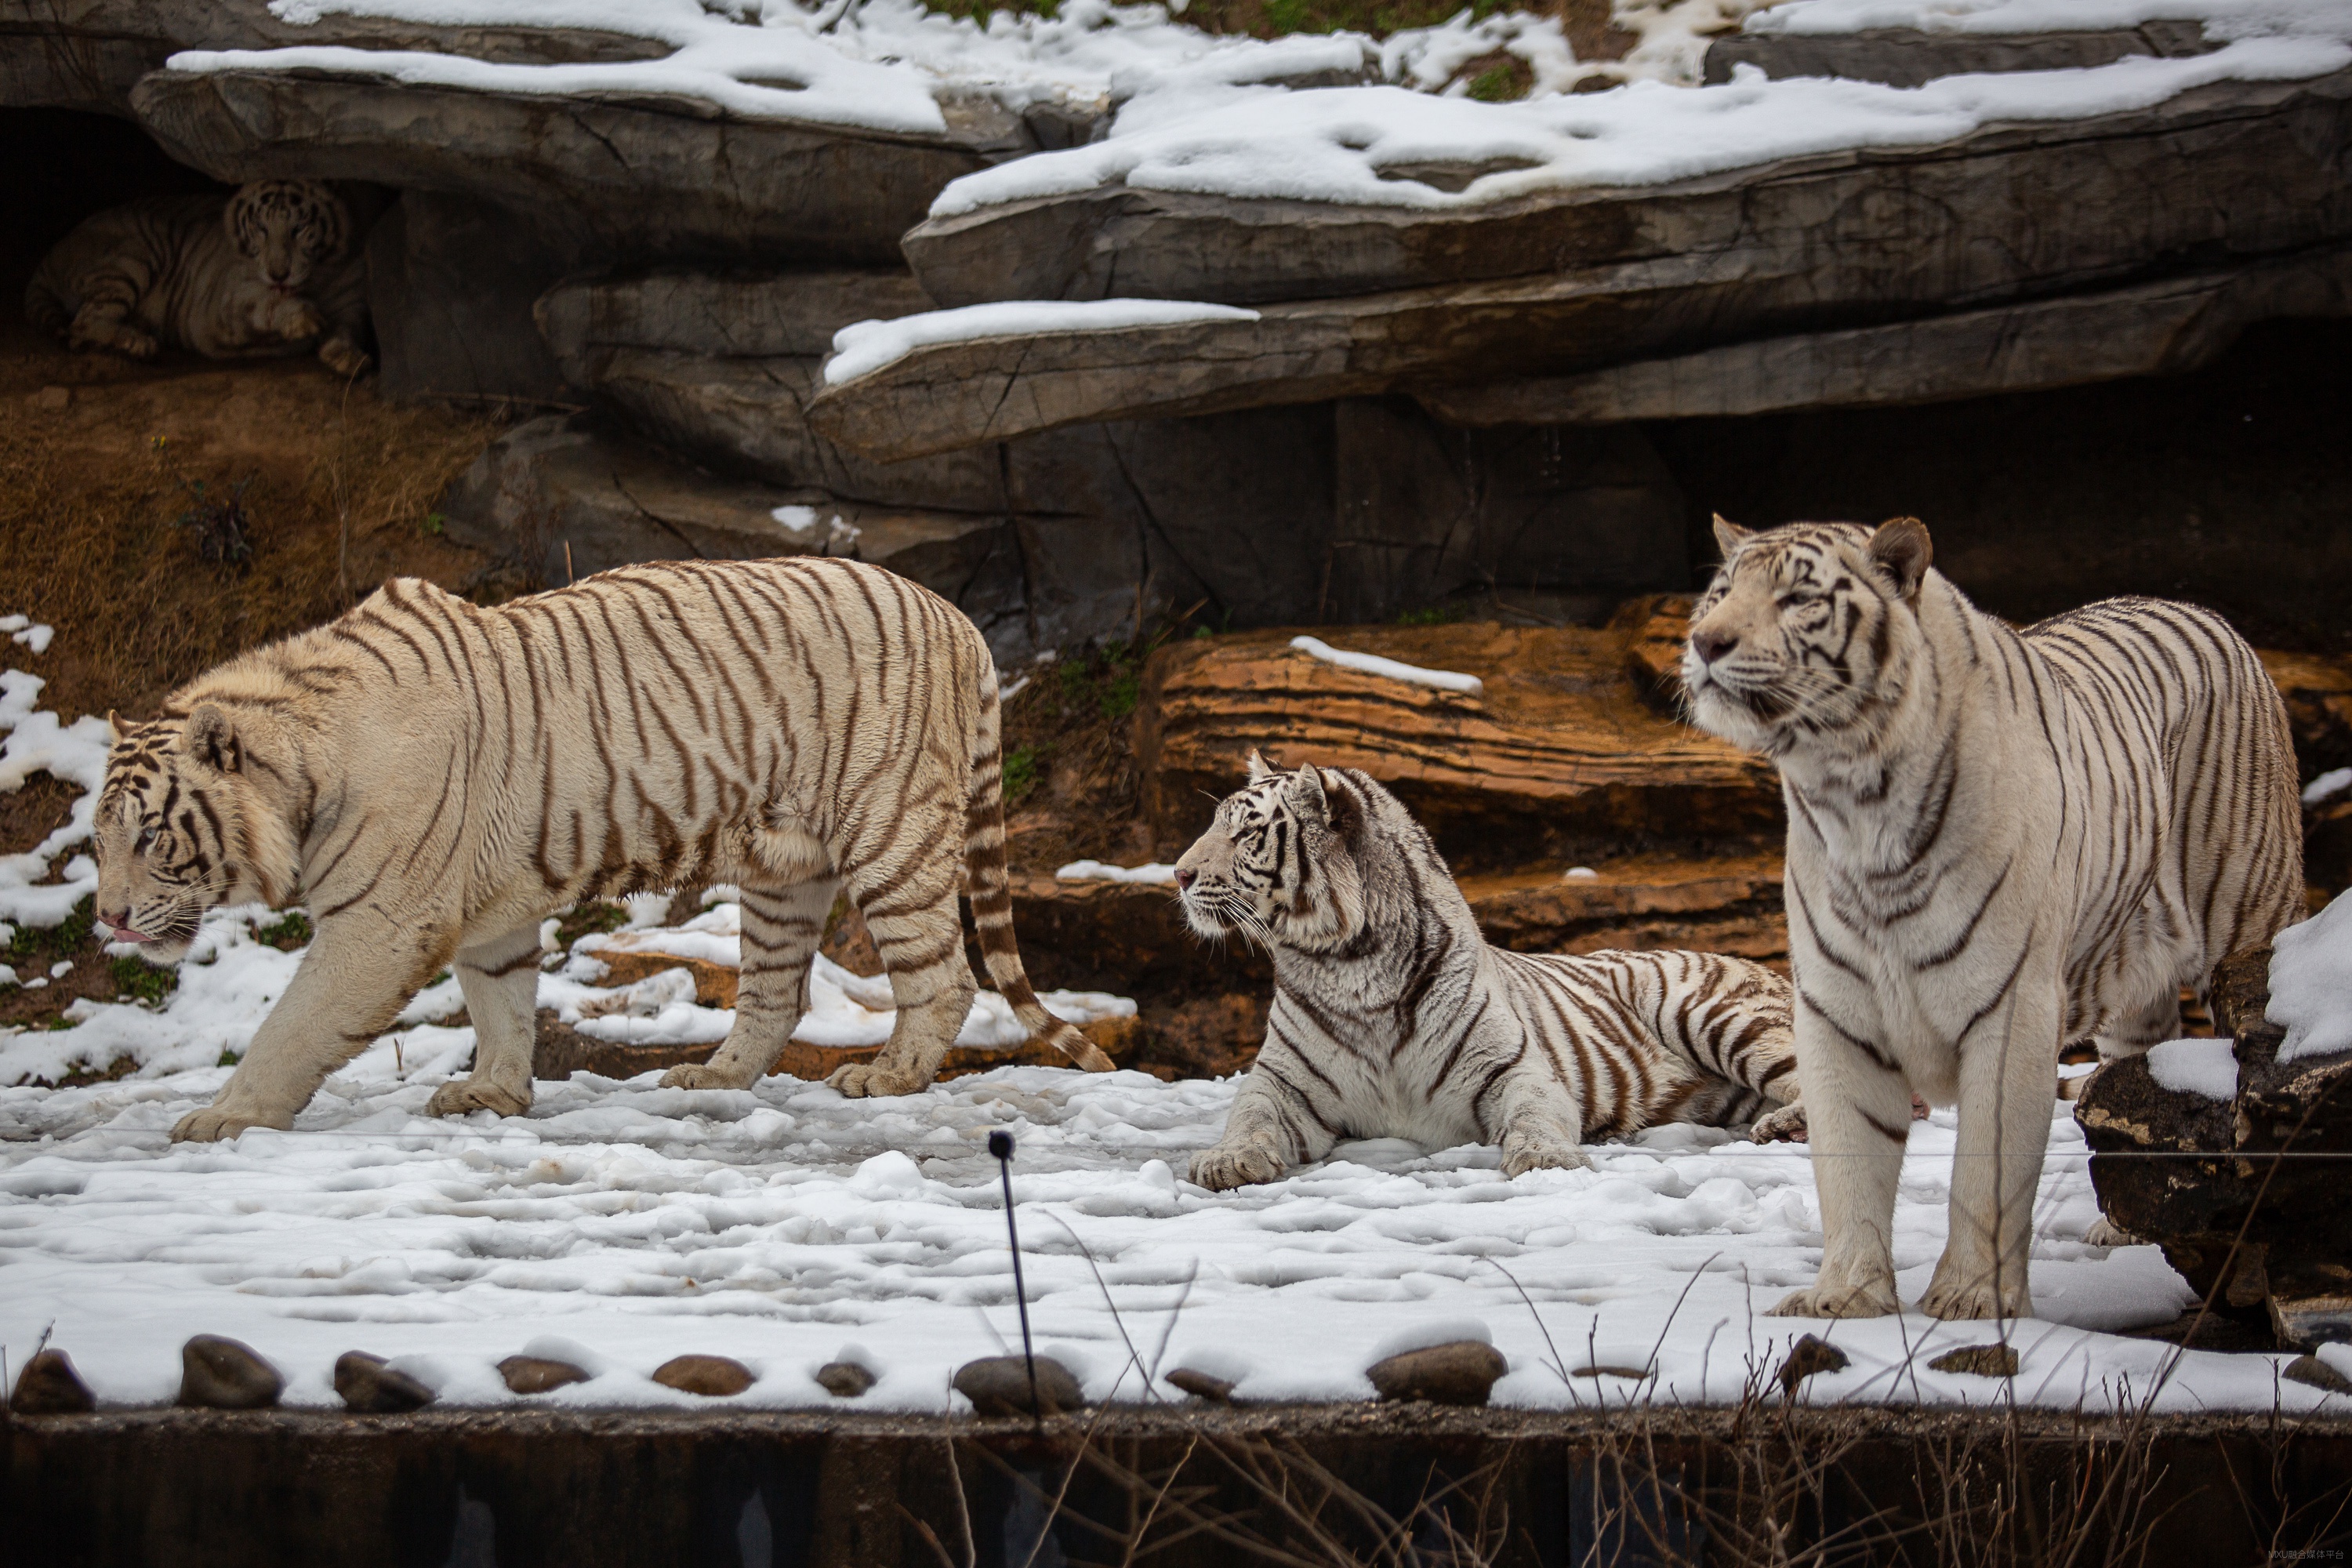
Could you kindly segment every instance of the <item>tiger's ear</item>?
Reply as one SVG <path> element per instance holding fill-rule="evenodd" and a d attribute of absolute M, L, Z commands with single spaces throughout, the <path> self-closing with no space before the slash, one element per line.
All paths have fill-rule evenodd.
<path fill-rule="evenodd" d="M 1916 607 L 1922 582 L 1932 562 L 1932 544 L 1927 530 L 1917 519 L 1906 517 L 1889 520 L 1876 528 L 1868 543 L 1868 554 L 1873 564 L 1891 576 L 1903 598 Z"/>
<path fill-rule="evenodd" d="M 116 711 L 110 708 L 106 718 L 107 730 L 110 745 L 119 744 L 121 737 Z"/>
<path fill-rule="evenodd" d="M 1328 807 L 1319 771 L 1310 765 L 1301 767 L 1289 775 L 1284 793 L 1285 801 L 1297 817 L 1318 827 L 1327 825 Z"/>
<path fill-rule="evenodd" d="M 232 720 L 221 708 L 207 702 L 197 707 L 184 722 L 179 750 L 196 763 L 224 773 L 235 773 L 241 769 L 241 750 Z"/>
<path fill-rule="evenodd" d="M 1307 768 L 1306 772 L 1318 774 L 1325 805 L 1325 818 L 1328 830 L 1352 842 L 1363 819 L 1363 804 L 1343 774 L 1328 770 Z"/>
<path fill-rule="evenodd" d="M 1731 522 L 1718 513 L 1713 515 L 1712 522 L 1714 534 L 1724 559 L 1727 561 L 1738 549 L 1753 536 L 1754 531 Z"/>
<path fill-rule="evenodd" d="M 1247 782 L 1254 784 L 1276 776 L 1276 770 L 1268 764 L 1258 750 L 1253 748 L 1247 757 Z"/>

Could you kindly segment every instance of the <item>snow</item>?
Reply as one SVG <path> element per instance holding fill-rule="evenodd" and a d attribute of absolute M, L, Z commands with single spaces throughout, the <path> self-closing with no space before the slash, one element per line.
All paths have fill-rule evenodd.
<path fill-rule="evenodd" d="M 2208 37 L 2236 37 L 2271 30 L 2320 30 L 2343 21 L 2343 0 L 1791 0 L 1748 16 L 1744 31 L 1759 34 L 1832 35 L 1879 28 L 1906 28 L 1935 33 L 2002 35 L 2131 29 L 2151 21 L 2200 21 Z"/>
<path fill-rule="evenodd" d="M 250 1132 L 233 1144 L 170 1146 L 164 1131 L 225 1079 L 216 1067 L 63 1090 L 0 1089 L 0 1235 L 10 1286 L 0 1297 L 0 1342 L 17 1365 L 47 1324 L 105 1405 L 163 1404 L 176 1391 L 180 1342 L 198 1331 L 245 1339 L 286 1372 L 289 1404 L 332 1406 L 331 1363 L 347 1349 L 398 1356 L 453 1405 L 511 1404 L 494 1363 L 519 1351 L 562 1355 L 597 1375 L 543 1400 L 573 1407 L 700 1404 L 649 1382 L 658 1363 L 687 1350 L 731 1354 L 759 1375 L 738 1405 L 840 1408 L 810 1375 L 854 1341 L 883 1377 L 858 1409 L 950 1410 L 951 1369 L 1016 1339 L 1003 1218 L 986 1133 L 1012 1131 L 1031 1310 L 1042 1349 L 1068 1362 L 1094 1399 L 1144 1397 L 1087 1257 L 1139 1345 L 1170 1334 L 1163 1366 L 1211 1365 L 1251 1399 L 1365 1399 L 1363 1368 L 1386 1352 L 1442 1338 L 1489 1338 L 1511 1363 L 1496 1403 L 1546 1408 L 1642 1398 L 1728 1403 L 1801 1331 L 1826 1332 L 1853 1362 L 1805 1385 L 1811 1402 L 1980 1404 L 2005 1399 L 2011 1384 L 1928 1371 L 1935 1354 L 1994 1337 L 1997 1326 L 1905 1318 L 1825 1325 L 1757 1315 L 1819 1265 L 1819 1211 L 1806 1151 L 1679 1126 L 1596 1149 L 1593 1169 L 1503 1179 L 1493 1148 L 1424 1152 L 1393 1142 L 1357 1142 L 1271 1185 L 1212 1195 L 1179 1179 L 1190 1153 L 1214 1140 L 1236 1084 L 1016 1067 L 950 1081 L 908 1099 L 856 1100 L 784 1077 L 740 1092 L 661 1090 L 653 1077 L 543 1083 L 526 1119 L 425 1120 L 423 1104 L 462 1059 L 466 1031 L 410 1030 L 404 1072 L 383 1040 L 334 1077 L 291 1133 Z M 2008 1328 L 2023 1363 L 2015 1397 L 2037 1406 L 2112 1408 L 2126 1384 L 2173 1410 L 2317 1408 L 2322 1395 L 2273 1379 L 2281 1358 L 2188 1352 L 2112 1331 L 2173 1319 L 2192 1299 L 2155 1247 L 2091 1248 L 2081 1238 L 2096 1214 L 2079 1132 L 2057 1105 L 2032 1249 L 2036 1318 Z M 1903 1294 L 1916 1300 L 1942 1245 L 1954 1124 L 1945 1111 L 1912 1131 L 1894 1232 Z M 1656 1365 L 1647 1384 L 1560 1375 L 1590 1363 Z"/>
<path fill-rule="evenodd" d="M 2319 805 L 2352 786 L 2352 767 L 2344 767 L 2327 771 L 2316 775 L 2302 792 L 2301 800 L 2305 806 Z"/>
<path fill-rule="evenodd" d="M 1133 868 L 1128 868 L 1090 859 L 1084 859 L 1062 866 L 1055 872 L 1055 879 L 1065 881 L 1106 881 L 1120 883 L 1173 886 L 1175 882 L 1175 868 L 1171 864 L 1154 862 Z"/>
<path fill-rule="evenodd" d="M 1769 79 L 1745 67 L 1726 85 L 1685 89 L 1638 80 L 1619 90 L 1494 105 L 1381 86 L 1303 91 L 1180 83 L 1139 95 L 1122 109 L 1106 141 L 1028 157 L 969 174 L 947 185 L 930 207 L 934 217 L 1110 186 L 1243 198 L 1299 200 L 1429 209 L 1462 209 L 1563 189 L 1657 184 L 1806 155 L 1855 149 L 1933 147 L 1994 124 L 2059 121 L 2150 108 L 2193 88 L 2224 80 L 2305 79 L 2352 65 L 2352 5 L 2336 12 L 2329 31 L 2248 37 L 2202 56 L 2170 60 L 2138 56 L 2095 68 L 1953 76 L 1909 89 L 1832 79 Z M 1382 171 L 1433 163 L 1488 169 L 1457 192 Z"/>
<path fill-rule="evenodd" d="M 2158 1085 L 2169 1091 L 2192 1094 L 2221 1101 L 2234 1100 L 2238 1088 L 2238 1065 L 2233 1053 L 2233 1040 L 2226 1038 L 2185 1038 L 2162 1042 L 2150 1047 L 2146 1056 L 2150 1071 Z"/>
<path fill-rule="evenodd" d="M 871 374 L 925 346 L 995 338 L 1022 338 L 1048 333 L 1098 331 L 1200 321 L 1246 321 L 1260 319 L 1255 310 L 1220 304 L 1155 300 L 1113 299 L 1086 301 L 1001 301 L 850 324 L 835 332 L 833 353 L 824 363 L 825 383 L 838 385 Z"/>
<path fill-rule="evenodd" d="M 1306 635 L 1292 637 L 1289 647 L 1318 659 L 1358 672 L 1474 697 L 1483 694 L 1483 682 L 1477 676 L 1425 668 L 1372 655 L 1334 648 L 1318 639 Z"/>
<path fill-rule="evenodd" d="M 2265 1016 L 2287 1030 L 2276 1058 L 2282 1061 L 2352 1050 L 2352 894 L 2340 895 L 2316 916 L 2277 934 L 2269 972 L 2270 996 Z"/>
<path fill-rule="evenodd" d="M 35 624 L 26 615 L 16 614 L 0 616 L 0 632 L 9 633 L 12 642 L 26 647 L 36 656 L 46 653 L 54 636 L 54 628 L 48 625 Z"/>
<path fill-rule="evenodd" d="M 251 51 L 183 52 L 169 62 L 181 70 L 318 69 L 455 88 L 531 94 L 675 94 L 704 100 L 738 114 L 891 132 L 943 132 L 942 96 L 988 95 L 1013 110 L 1055 102 L 1091 114 L 1170 82 L 1245 87 L 1370 75 L 1431 90 L 1467 89 L 1454 74 L 1470 59 L 1501 49 L 1528 61 L 1537 93 L 1565 92 L 1588 76 L 1696 81 L 1706 33 L 1734 26 L 1759 0 L 1690 0 L 1621 5 L 1619 21 L 1641 40 L 1620 62 L 1578 62 L 1557 17 L 1519 14 L 1472 22 L 1465 12 L 1434 27 L 1402 30 L 1381 41 L 1350 33 L 1260 39 L 1209 35 L 1171 18 L 1165 6 L 1071 0 L 1050 16 L 995 12 L 983 23 L 933 13 L 913 0 L 797 5 L 790 0 L 731 0 L 705 6 L 695 0 L 273 0 L 272 12 L 298 26 L 341 16 L 380 16 L 448 27 L 586 28 L 655 40 L 672 48 L 665 58 L 593 65 L 495 65 L 448 54 L 312 46 Z"/>
<path fill-rule="evenodd" d="M 35 707 L 46 680 L 21 670 L 0 670 L 0 794 L 18 790 L 33 773 L 42 772 L 82 792 L 71 806 L 68 820 L 29 851 L 0 855 L 0 921 L 48 928 L 63 921 L 80 900 L 96 889 L 96 865 L 88 855 L 74 855 L 60 868 L 56 863 L 68 850 L 89 842 L 110 737 L 106 721 L 86 716 L 66 724 L 57 714 Z M 50 627 L 30 626 L 22 616 L 0 618 L 0 626 L 37 653 L 47 650 Z"/>

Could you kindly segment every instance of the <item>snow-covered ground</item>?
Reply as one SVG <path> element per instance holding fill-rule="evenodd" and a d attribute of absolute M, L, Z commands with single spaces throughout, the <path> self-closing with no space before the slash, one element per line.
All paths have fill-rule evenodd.
<path fill-rule="evenodd" d="M 1820 1215 L 1808 1152 L 1679 1126 L 1596 1150 L 1592 1169 L 1502 1178 L 1496 1150 L 1359 1142 L 1273 1185 L 1213 1194 L 1181 1181 L 1191 1152 L 1214 1142 L 1238 1083 L 1007 1067 L 902 1099 L 857 1100 L 785 1077 L 739 1092 L 661 1089 L 656 1077 L 543 1082 L 527 1118 L 425 1119 L 425 1101 L 471 1055 L 454 982 L 430 987 L 396 1028 L 331 1079 L 290 1132 L 252 1131 L 231 1144 L 172 1146 L 167 1129 L 215 1093 L 299 959 L 257 939 L 265 910 L 215 910 L 166 1006 L 76 1003 L 71 1028 L 0 1034 L 0 1349 L 16 1367 L 47 1332 L 108 1405 L 161 1404 L 177 1392 L 180 1344 L 198 1331 L 244 1339 L 284 1370 L 289 1403 L 332 1405 L 331 1364 L 348 1349 L 390 1355 L 455 1405 L 511 1402 L 494 1364 L 518 1351 L 562 1357 L 596 1374 L 541 1400 L 581 1406 L 698 1403 L 649 1380 L 660 1363 L 688 1350 L 735 1356 L 759 1374 L 736 1405 L 835 1406 L 810 1374 L 845 1355 L 882 1373 L 861 1409 L 950 1410 L 952 1369 L 1014 1335 L 1011 1262 L 987 1133 L 1013 1131 L 1032 1316 L 1042 1342 L 1100 1399 L 1147 1398 L 1144 1367 L 1189 1365 L 1235 1380 L 1245 1399 L 1357 1399 L 1371 1393 L 1362 1370 L 1381 1355 L 1439 1339 L 1489 1338 L 1511 1362 L 1496 1400 L 1518 1406 L 1736 1400 L 1801 1331 L 1822 1331 L 1853 1359 L 1804 1384 L 1810 1401 L 2110 1407 L 2152 1392 L 2163 1410 L 2319 1408 L 2331 1397 L 2275 1376 L 2284 1357 L 2186 1353 L 2113 1331 L 2174 1319 L 2191 1294 L 2155 1248 L 2086 1246 L 2095 1212 L 2080 1132 L 2058 1102 L 2035 1222 L 2034 1319 L 2008 1326 L 2022 1363 L 2014 1384 L 1930 1370 L 1943 1350 L 1989 1340 L 1994 1327 L 1906 1318 L 1826 1326 L 1757 1315 L 1819 1266 Z M 697 1005 L 683 970 L 601 989 L 598 954 L 639 948 L 728 963 L 740 939 L 725 896 L 667 927 L 659 900 L 640 904 L 633 927 L 551 955 L 541 1000 L 585 1030 L 625 1038 L 718 1039 L 729 1015 Z M 1914 1126 L 1895 1226 L 1903 1293 L 1918 1296 L 1944 1241 L 1954 1122 L 1946 1111 Z M 878 1040 L 888 1026 L 887 988 L 821 964 L 807 1038 Z M 53 1090 L 25 1082 L 129 1056 L 142 1065 L 121 1080 Z M 1047 1005 L 1081 1018 L 1127 1010 L 1120 998 L 1057 993 Z M 982 1004 L 965 1038 L 1002 1045 L 1019 1031 Z M 12 673 L 3 718 L 25 733 L 37 693 Z M 2342 967 L 2332 924 L 2311 959 Z M 1593 1366 L 1649 1369 L 1650 1377 L 1575 1375 Z"/>
<path fill-rule="evenodd" d="M 457 1404 L 509 1403 L 495 1362 L 526 1349 L 573 1360 L 599 1375 L 545 1399 L 580 1405 L 693 1403 L 647 1375 L 682 1351 L 730 1354 L 759 1373 L 742 1405 L 832 1405 L 810 1374 L 846 1354 L 883 1373 L 860 1408 L 950 1410 L 952 1369 L 1015 1338 L 1011 1268 L 987 1132 L 1012 1130 L 1033 1322 L 1096 1398 L 1144 1398 L 1120 1327 L 1150 1364 L 1188 1364 L 1236 1379 L 1248 1399 L 1366 1398 L 1365 1367 L 1383 1353 L 1437 1338 L 1489 1337 L 1511 1362 L 1497 1401 L 1541 1408 L 1633 1400 L 1728 1402 L 1801 1331 L 1824 1331 L 1853 1363 L 1806 1384 L 1811 1401 L 1981 1403 L 2008 1397 L 2009 1384 L 1927 1369 L 1942 1350 L 1990 1339 L 1992 1327 L 1907 1318 L 1824 1326 L 1757 1315 L 1818 1265 L 1820 1215 L 1806 1152 L 1680 1127 L 1598 1150 L 1594 1169 L 1502 1178 L 1495 1150 L 1358 1142 L 1274 1185 L 1213 1195 L 1180 1180 L 1188 1154 L 1213 1141 L 1235 1084 L 1006 1068 L 901 1100 L 856 1100 L 783 1077 L 745 1092 L 665 1091 L 652 1079 L 543 1083 L 528 1119 L 428 1121 L 423 1104 L 462 1057 L 461 1030 L 411 1033 L 404 1072 L 386 1040 L 334 1078 L 291 1133 L 251 1132 L 229 1146 L 169 1146 L 164 1130 L 224 1080 L 224 1068 L 58 1091 L 0 1089 L 0 1341 L 16 1365 L 48 1327 L 104 1403 L 163 1403 L 176 1392 L 180 1342 L 199 1331 L 245 1339 L 284 1370 L 292 1404 L 331 1405 L 331 1366 L 348 1349 L 391 1355 Z M 2105 1331 L 2171 1320 L 2190 1294 L 2153 1247 L 2091 1248 L 2080 1239 L 2095 1215 L 2080 1137 L 2060 1106 L 2038 1213 L 2033 1320 L 2011 1325 L 2021 1402 L 2103 1409 L 2162 1384 L 2160 1409 L 2318 1408 L 2325 1396 L 2273 1376 L 2284 1357 L 2185 1354 Z M 1946 1112 L 1914 1130 L 1895 1225 L 1904 1294 L 1916 1299 L 1943 1243 L 1952 1123 Z M 1561 1375 L 1592 1364 L 1656 1369 L 1653 1380 Z"/>

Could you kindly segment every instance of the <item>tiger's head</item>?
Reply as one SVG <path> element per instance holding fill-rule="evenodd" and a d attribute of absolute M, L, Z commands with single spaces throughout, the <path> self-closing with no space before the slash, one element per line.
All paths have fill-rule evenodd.
<path fill-rule="evenodd" d="M 1778 758 L 1810 742 L 1868 738 L 1873 719 L 1899 702 L 1920 647 L 1918 609 L 1933 552 L 1927 530 L 1916 520 L 1903 517 L 1873 528 L 1848 523 L 1797 523 L 1763 531 L 1746 530 L 1717 517 L 1714 527 L 1725 561 L 1694 609 L 1680 668 L 1692 719 L 1700 728 L 1738 744 Z"/>
<path fill-rule="evenodd" d="M 268 765 L 254 754 L 247 720 L 208 702 L 196 707 L 186 718 L 124 724 L 109 718 L 115 734 L 92 825 L 99 874 L 95 914 L 115 941 L 138 943 L 142 956 L 160 966 L 185 956 L 205 910 L 232 902 L 282 903 L 294 889 L 297 850 L 289 826 L 251 775 Z"/>
<path fill-rule="evenodd" d="M 1174 871 L 1186 922 L 1196 934 L 1214 938 L 1237 932 L 1264 947 L 1327 953 L 1349 944 L 1375 917 L 1375 891 L 1391 881 L 1405 845 L 1426 837 L 1397 801 L 1368 775 L 1353 769 L 1275 769 L 1253 751 L 1246 784 L 1219 803 L 1211 826 L 1181 858 Z"/>
<path fill-rule="evenodd" d="M 351 240 L 352 223 L 348 208 L 326 185 L 314 181 L 265 180 L 240 186 L 226 205 L 223 223 L 239 252 L 257 260 L 265 280 L 278 293 L 299 291 L 320 264 L 341 258 Z"/>

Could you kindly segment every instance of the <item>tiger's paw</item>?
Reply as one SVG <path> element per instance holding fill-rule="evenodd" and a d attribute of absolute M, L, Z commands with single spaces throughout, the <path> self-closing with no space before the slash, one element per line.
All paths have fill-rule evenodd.
<path fill-rule="evenodd" d="M 1840 1288 L 1819 1284 L 1811 1289 L 1790 1293 L 1769 1310 L 1768 1316 L 1829 1319 L 1866 1318 L 1897 1315 L 1902 1310 L 1891 1277 L 1864 1285 Z"/>
<path fill-rule="evenodd" d="M 233 1140 L 250 1128 L 260 1127 L 283 1131 L 291 1127 L 291 1117 L 281 1120 L 241 1114 L 215 1106 L 202 1109 L 188 1114 L 174 1126 L 170 1135 L 172 1142 L 203 1142 Z"/>
<path fill-rule="evenodd" d="M 2000 1290 L 1996 1282 L 1979 1274 L 1967 1285 L 1947 1282 L 1941 1266 L 1919 1303 L 1920 1311 L 1943 1321 L 1984 1321 L 2024 1318 L 2032 1315 L 2030 1293 L 2022 1289 Z"/>
<path fill-rule="evenodd" d="M 2088 1227 L 2084 1237 L 2085 1245 L 2103 1247 L 2111 1247 L 2141 1245 L 2143 1239 L 2117 1226 L 2103 1215 Z"/>
<path fill-rule="evenodd" d="M 1223 1191 L 1244 1185 L 1269 1183 L 1281 1175 L 1286 1164 L 1274 1152 L 1254 1144 L 1219 1145 L 1195 1154 L 1191 1162 L 1190 1181 L 1211 1191 Z"/>
<path fill-rule="evenodd" d="M 428 1101 L 426 1114 L 436 1117 L 464 1115 L 478 1110 L 488 1110 L 501 1117 L 519 1117 L 526 1114 L 533 1101 L 529 1091 L 520 1094 L 499 1087 L 476 1076 L 440 1086 Z"/>
<path fill-rule="evenodd" d="M 152 359 L 159 353 L 160 342 L 153 336 L 125 326 L 117 326 L 103 333 L 86 333 L 78 330 L 69 334 L 69 347 L 76 350 L 109 350 L 139 360 Z"/>
<path fill-rule="evenodd" d="M 1805 1142 L 1809 1135 L 1809 1124 L 1802 1102 L 1793 1102 L 1780 1107 L 1755 1119 L 1748 1134 L 1752 1142 L 1759 1143 L 1780 1142 Z"/>
<path fill-rule="evenodd" d="M 1502 1142 L 1503 1170 L 1507 1178 L 1515 1178 L 1535 1169 L 1588 1169 L 1591 1163 L 1590 1156 L 1578 1143 L 1549 1132 L 1514 1131 L 1507 1133 Z"/>
<path fill-rule="evenodd" d="M 320 346 L 318 356 L 322 363 L 338 375 L 349 378 L 365 374 L 373 366 L 373 359 L 347 338 L 338 336 L 329 340 Z"/>
<path fill-rule="evenodd" d="M 825 1079 L 828 1085 L 848 1098 L 870 1098 L 900 1096 L 919 1093 L 929 1087 L 929 1079 L 911 1073 L 887 1068 L 877 1062 L 849 1064 L 836 1069 Z"/>
<path fill-rule="evenodd" d="M 660 1080 L 659 1088 L 695 1089 L 741 1089 L 749 1087 L 751 1079 L 727 1070 L 711 1062 L 700 1064 L 684 1064 L 667 1070 Z"/>

